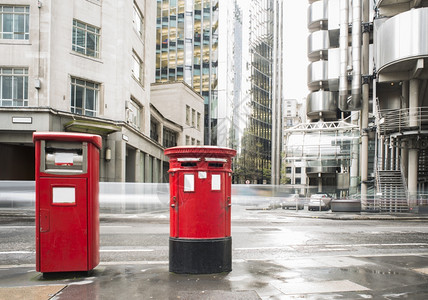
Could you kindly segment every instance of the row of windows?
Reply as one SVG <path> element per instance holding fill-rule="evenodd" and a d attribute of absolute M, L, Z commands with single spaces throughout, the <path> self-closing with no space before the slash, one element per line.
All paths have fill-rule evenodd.
<path fill-rule="evenodd" d="M 186 142 L 185 140 L 186 145 L 201 145 L 201 141 L 194 139 L 196 138 L 191 138 L 191 137 L 186 135 Z"/>
<path fill-rule="evenodd" d="M 0 106 L 28 106 L 28 68 L 4 68 L 0 68 Z M 29 39 L 29 6 L 12 6 L 0 5 L 0 38 L 5 39 Z M 70 106 L 71 112 L 82 115 L 97 116 L 100 84 L 94 82 L 71 78 L 71 101 Z M 100 28 L 90 25 L 74 19 L 72 29 L 72 50 L 83 55 L 98 58 L 100 55 Z M 144 86 L 144 63 L 134 50 L 132 56 L 132 75 L 138 82 Z M 142 38 L 143 36 L 144 20 L 143 15 L 134 2 L 133 27 Z"/>
<path fill-rule="evenodd" d="M 29 39 L 29 26 L 30 6 L 20 6 L 0 5 L 0 39 L 27 40 Z M 89 56 L 99 57 L 99 43 L 100 29 L 90 25 L 74 20 L 73 23 L 73 50 Z M 134 2 L 133 7 L 133 26 L 142 39 L 144 35 L 144 16 L 138 6 Z"/>
<path fill-rule="evenodd" d="M 188 125 L 199 130 L 201 129 L 201 113 L 198 112 L 194 109 L 192 108 L 191 110 L 190 106 L 186 105 L 186 125 Z"/>

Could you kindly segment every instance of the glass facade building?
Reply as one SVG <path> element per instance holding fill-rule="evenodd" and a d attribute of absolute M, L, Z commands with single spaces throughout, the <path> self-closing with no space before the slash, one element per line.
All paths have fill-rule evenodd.
<path fill-rule="evenodd" d="M 218 37 L 219 15 L 219 0 L 157 0 L 156 47 L 156 82 L 183 81 L 203 96 L 205 104 L 205 144 L 216 144 L 216 135 L 211 134 L 216 132 L 217 121 L 216 117 L 218 88 Z"/>
<path fill-rule="evenodd" d="M 274 116 L 275 112 L 281 113 L 282 93 L 282 60 L 278 60 L 282 52 L 282 28 L 282 1 L 278 0 L 255 1 L 201 0 L 157 0 L 156 58 L 156 82 L 184 81 L 203 96 L 205 105 L 204 118 L 204 143 L 237 149 L 238 153 L 234 166 L 237 182 L 249 180 L 256 183 L 270 182 L 271 178 L 273 130 L 281 130 L 281 115 Z M 279 141 L 276 149 L 282 148 Z M 276 126 L 274 118 L 280 120 Z"/>

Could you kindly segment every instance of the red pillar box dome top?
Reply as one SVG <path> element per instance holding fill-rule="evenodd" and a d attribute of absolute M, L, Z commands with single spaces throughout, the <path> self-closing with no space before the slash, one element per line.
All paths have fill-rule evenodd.
<path fill-rule="evenodd" d="M 232 157 L 236 155 L 236 151 L 232 149 L 209 146 L 192 146 L 188 147 L 174 147 L 165 150 L 165 155 L 170 157 L 169 177 L 170 181 L 170 271 L 178 273 L 211 273 L 226 272 L 231 270 L 231 207 Z"/>
<path fill-rule="evenodd" d="M 214 166 L 214 163 L 225 164 L 221 166 L 231 172 L 231 158 L 236 155 L 236 150 L 228 148 L 217 147 L 213 146 L 179 146 L 176 147 L 165 149 L 165 155 L 170 156 L 170 168 L 169 172 L 173 172 L 181 169 L 183 162 L 189 162 L 188 166 L 192 166 L 190 163 L 200 161 L 204 163 L 198 167 L 205 167 Z"/>

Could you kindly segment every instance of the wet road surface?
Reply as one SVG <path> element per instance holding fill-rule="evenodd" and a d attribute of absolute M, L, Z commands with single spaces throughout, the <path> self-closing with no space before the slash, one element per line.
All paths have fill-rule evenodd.
<path fill-rule="evenodd" d="M 238 206 L 233 208 L 232 232 L 233 244 L 233 271 L 229 273 L 205 275 L 179 275 L 168 272 L 168 248 L 169 226 L 167 213 L 163 211 L 136 215 L 102 215 L 100 242 L 101 263 L 91 274 L 57 274 L 47 279 L 35 271 L 34 226 L 31 218 L 24 219 L 19 217 L 0 218 L 0 299 L 19 299 L 18 295 L 40 295 L 44 299 L 252 299 L 428 299 L 428 223 L 426 219 L 352 220 L 324 219 L 327 213 L 307 212 L 249 210 Z"/>

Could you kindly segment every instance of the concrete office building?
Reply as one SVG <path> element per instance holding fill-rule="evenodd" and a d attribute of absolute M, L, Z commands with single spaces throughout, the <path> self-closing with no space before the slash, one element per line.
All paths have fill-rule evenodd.
<path fill-rule="evenodd" d="M 168 119 L 159 112 L 150 100 L 150 90 L 154 77 L 155 20 L 156 4 L 152 1 L 137 0 L 133 1 L 113 0 L 33 1 L 17 0 L 0 3 L 0 17 L 2 21 L 0 36 L 0 135 L 0 179 L 34 179 L 34 148 L 32 142 L 32 131 L 74 131 L 100 134 L 103 139 L 103 148 L 101 152 L 100 181 L 160 182 L 165 180 L 167 167 L 163 153 L 164 146 L 177 145 L 177 136 L 183 131 L 183 126 Z M 153 128 L 159 122 L 162 126 Z"/>

